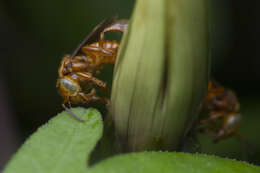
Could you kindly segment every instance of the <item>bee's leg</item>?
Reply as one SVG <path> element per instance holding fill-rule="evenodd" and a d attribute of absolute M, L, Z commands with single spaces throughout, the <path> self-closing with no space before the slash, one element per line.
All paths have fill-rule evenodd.
<path fill-rule="evenodd" d="M 224 130 L 226 129 L 222 128 L 220 129 L 216 132 L 216 134 L 214 138 L 216 139 L 212 140 L 216 143 L 223 139 L 226 139 L 227 138 L 235 135 L 237 129 L 233 129 L 233 131 L 228 131 L 230 132 L 226 131 Z"/>
<path fill-rule="evenodd" d="M 85 104 L 87 104 L 91 102 L 92 102 L 92 96 L 93 98 L 96 94 L 96 90 L 94 88 L 89 92 L 91 93 L 86 94 L 82 92 L 79 93 L 79 94 L 83 99 Z"/>
<path fill-rule="evenodd" d="M 95 96 L 93 96 L 92 99 L 94 101 L 99 101 L 105 103 L 106 105 L 109 104 L 109 99 L 101 97 Z"/>
<path fill-rule="evenodd" d="M 82 51 L 90 57 L 96 65 L 97 66 L 99 66 L 101 64 L 114 64 L 116 58 L 117 52 L 119 46 L 119 42 L 118 44 L 118 47 L 109 49 L 106 49 L 101 46 L 89 45 L 82 47 Z"/>
<path fill-rule="evenodd" d="M 101 58 L 104 59 L 104 57 L 111 57 L 116 56 L 117 52 L 118 47 L 119 49 L 119 43 L 118 46 L 114 48 L 108 49 L 102 47 L 102 46 L 91 45 L 83 46 L 81 50 L 86 54 L 91 55 L 93 56 L 89 56 L 95 58 L 99 57 L 103 57 Z"/>
<path fill-rule="evenodd" d="M 213 112 L 208 119 L 202 120 L 200 122 L 201 127 L 204 125 L 211 125 L 203 128 L 202 128 L 201 132 L 213 137 L 215 139 L 212 141 L 216 142 L 234 135 L 239 126 L 240 120 L 240 116 L 235 113 L 217 112 Z M 215 121 L 220 118 L 224 118 L 223 119 L 220 126 L 216 125 L 218 124 L 212 123 Z"/>
<path fill-rule="evenodd" d="M 70 64 L 70 60 L 69 56 L 65 55 L 67 56 L 64 56 L 64 57 L 59 68 L 58 73 L 59 77 L 61 78 L 65 75 L 67 75 L 65 74 L 69 71 L 63 69 L 67 69 L 68 64 Z"/>
<path fill-rule="evenodd" d="M 109 92 L 109 90 L 106 86 L 106 83 L 92 76 L 90 73 L 86 72 L 77 72 L 76 74 L 81 78 L 84 80 L 90 81 L 94 83 L 93 84 L 97 85 L 99 87 L 105 92 Z"/>
<path fill-rule="evenodd" d="M 92 101 L 99 101 L 105 104 L 107 109 L 109 109 L 110 105 L 110 100 L 106 98 L 102 97 L 94 96 L 92 97 Z"/>
<path fill-rule="evenodd" d="M 104 29 L 102 33 L 100 35 L 100 41 L 101 45 L 104 40 L 104 36 L 106 32 L 120 32 L 124 33 L 125 32 L 128 25 L 128 20 L 119 20 L 117 21 L 108 27 Z"/>
<path fill-rule="evenodd" d="M 91 54 L 97 56 L 115 56 L 117 52 L 113 51 L 113 49 L 106 49 L 100 46 L 91 45 L 87 45 L 87 46 L 82 47 L 82 51 L 87 54 Z"/>
<path fill-rule="evenodd" d="M 118 46 L 114 48 L 108 49 L 104 48 L 101 46 L 89 45 L 82 47 L 82 51 L 86 54 L 92 55 L 93 61 L 94 61 L 96 65 L 103 64 L 114 64 L 116 58 L 118 47 L 119 49 L 119 44 L 118 42 Z"/>
<path fill-rule="evenodd" d="M 216 123 L 212 123 L 218 119 L 223 117 L 227 115 L 226 114 L 225 112 L 214 112 L 212 113 L 211 113 L 208 119 L 201 120 L 198 126 L 197 127 L 197 128 L 200 132 L 212 137 L 216 139 L 216 137 L 220 132 L 220 130 L 218 130 L 222 127 L 217 127 Z"/>
<path fill-rule="evenodd" d="M 240 126 L 241 119 L 241 115 L 235 112 L 231 112 L 233 113 L 226 114 L 226 115 L 223 119 L 222 125 L 220 129 L 218 131 L 216 135 L 215 141 L 217 142 L 218 141 L 224 138 L 226 138 L 230 136 L 233 136 L 237 131 Z"/>
<path fill-rule="evenodd" d="M 81 92 L 82 93 L 79 93 L 85 101 L 86 104 L 92 102 L 100 101 L 101 102 L 105 103 L 108 108 L 110 104 L 110 103 L 109 99 L 101 97 L 96 96 L 96 90 L 93 88 L 90 93 L 86 94 Z"/>
<path fill-rule="evenodd" d="M 213 142 L 217 143 L 218 142 L 222 139 L 227 138 L 229 136 L 231 136 L 231 134 L 227 134 L 224 130 L 225 129 L 220 128 L 222 129 L 220 129 L 217 131 L 215 136 Z"/>
<path fill-rule="evenodd" d="M 213 112 L 211 113 L 210 114 L 210 115 L 208 119 L 201 120 L 200 123 L 201 124 L 208 124 L 218 119 L 227 115 L 225 112 Z"/>
<path fill-rule="evenodd" d="M 106 106 L 107 109 L 109 109 L 111 104 L 110 105 L 110 100 L 106 98 L 98 97 L 93 98 L 98 101 L 103 102 Z"/>

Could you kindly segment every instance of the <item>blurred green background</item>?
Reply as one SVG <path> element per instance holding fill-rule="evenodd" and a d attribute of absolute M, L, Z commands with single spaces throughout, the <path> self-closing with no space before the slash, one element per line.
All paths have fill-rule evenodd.
<path fill-rule="evenodd" d="M 1 0 L 0 5 L 0 22 L 1 44 L 0 55 L 1 59 L 0 70 L 0 169 L 17 149 L 31 133 L 53 116 L 62 110 L 60 105 L 62 101 L 56 89 L 57 72 L 62 56 L 71 53 L 84 37 L 103 19 L 115 15 L 119 18 L 129 18 L 135 1 L 105 0 L 99 0 L 95 1 L 85 0 L 70 1 L 62 0 L 46 0 L 42 1 L 26 0 L 21 1 L 11 0 Z M 257 10 L 256 0 L 251 0 L 249 4 L 241 0 L 210 0 L 210 32 L 212 60 L 212 75 L 222 84 L 234 90 L 237 94 L 241 103 L 241 110 L 243 117 L 241 132 L 242 136 L 254 146 L 252 153 L 248 152 L 247 147 L 242 143 L 234 139 L 230 139 L 213 145 L 211 138 L 200 135 L 202 152 L 248 161 L 260 165 L 260 141 L 259 137 L 260 127 L 260 101 L 259 96 L 260 80 L 260 61 L 256 43 L 259 38 L 256 23 L 256 14 Z M 112 69 L 108 67 L 101 79 L 111 81 Z"/>

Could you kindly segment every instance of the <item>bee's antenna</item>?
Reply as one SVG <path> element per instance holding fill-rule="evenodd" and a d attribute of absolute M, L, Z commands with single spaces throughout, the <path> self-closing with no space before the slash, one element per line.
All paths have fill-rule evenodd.
<path fill-rule="evenodd" d="M 62 107 L 73 117 L 82 122 L 86 122 L 78 116 L 72 112 L 71 113 L 70 109 L 65 106 L 65 104 L 62 104 Z"/>

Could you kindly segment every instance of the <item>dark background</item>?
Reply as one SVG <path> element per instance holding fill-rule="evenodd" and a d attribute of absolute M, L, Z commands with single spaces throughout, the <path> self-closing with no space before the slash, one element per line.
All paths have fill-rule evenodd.
<path fill-rule="evenodd" d="M 23 142 L 31 134 L 42 124 L 62 110 L 60 105 L 62 100 L 58 94 L 55 86 L 57 77 L 57 72 L 62 56 L 72 52 L 80 41 L 101 21 L 105 18 L 117 15 L 120 18 L 129 18 L 135 1 L 109 0 L 99 0 L 95 1 L 85 0 L 70 1 L 64 0 L 46 0 L 42 1 L 28 0 L 19 1 L 11 0 L 1 0 L 0 5 L 0 28 L 1 38 L 0 55 L 1 59 L 0 66 L 0 169 Z M 202 152 L 219 155 L 260 164 L 260 141 L 259 137 L 260 129 L 260 104 L 259 93 L 260 66 L 259 51 L 257 51 L 257 41 L 259 41 L 259 28 L 257 28 L 257 13 L 256 0 L 252 0 L 248 3 L 242 0 L 210 0 L 210 34 L 212 53 L 212 75 L 222 84 L 234 90 L 237 94 L 241 103 L 241 111 L 243 119 L 240 131 L 243 137 L 253 145 L 253 152 L 248 152 L 246 145 L 232 138 L 214 145 L 209 137 L 200 135 Z M 112 71 L 110 67 L 102 78 L 106 80 L 111 80 Z"/>

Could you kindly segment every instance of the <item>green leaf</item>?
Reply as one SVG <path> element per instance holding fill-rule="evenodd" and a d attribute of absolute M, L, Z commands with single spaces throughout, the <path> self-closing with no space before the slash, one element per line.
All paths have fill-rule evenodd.
<path fill-rule="evenodd" d="M 144 152 L 142 153 L 136 153 L 117 156 L 104 161 L 98 164 L 91 169 L 90 168 L 90 173 L 104 173 L 102 172 L 111 173 L 122 172 L 126 173 L 130 173 L 134 172 L 137 173 L 168 173 L 172 172 L 177 173 L 260 173 L 260 167 L 248 164 L 248 163 L 227 159 L 199 154 L 176 153 L 158 152 Z"/>
<path fill-rule="evenodd" d="M 25 143 L 13 157 L 5 169 L 4 173 L 70 173 L 74 172 L 77 173 L 86 172 L 88 159 L 90 154 L 97 142 L 101 137 L 103 128 L 102 123 L 102 119 L 100 113 L 94 109 L 73 108 L 71 111 L 86 121 L 83 123 L 75 119 L 66 112 L 62 112 L 52 119 L 45 125 L 39 128 Z"/>
<path fill-rule="evenodd" d="M 61 113 L 51 120 L 45 125 L 40 128 L 31 136 L 14 156 L 5 169 L 4 173 L 63 173 L 108 172 L 133 172 L 138 173 L 169 172 L 182 173 L 187 172 L 206 173 L 215 173 L 219 172 L 224 173 L 242 173 L 249 172 L 251 173 L 260 172 L 260 168 L 249 164 L 232 160 L 198 154 L 173 153 L 165 152 L 151 152 L 135 153 L 113 157 L 96 164 L 93 168 L 87 168 L 87 162 L 97 142 L 101 137 L 103 128 L 100 113 L 94 109 L 73 108 L 72 111 L 86 121 L 83 123 L 73 118 L 66 112 Z"/>

